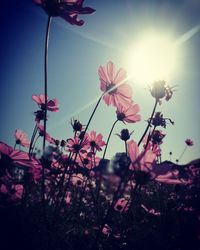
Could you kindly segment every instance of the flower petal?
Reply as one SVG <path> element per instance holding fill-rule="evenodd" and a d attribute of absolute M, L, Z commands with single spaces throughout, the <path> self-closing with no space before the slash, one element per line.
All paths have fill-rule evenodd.
<path fill-rule="evenodd" d="M 112 61 L 109 61 L 107 64 L 107 73 L 109 80 L 109 81 L 113 83 L 114 81 L 114 76 L 115 70 L 114 69 L 114 65 Z"/>

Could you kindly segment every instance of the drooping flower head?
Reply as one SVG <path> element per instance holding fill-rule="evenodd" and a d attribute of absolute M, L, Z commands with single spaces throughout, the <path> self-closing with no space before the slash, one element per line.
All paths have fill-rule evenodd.
<path fill-rule="evenodd" d="M 105 93 L 103 97 L 103 99 L 107 105 L 112 105 L 116 107 L 120 104 L 123 106 L 127 106 L 128 105 L 126 104 L 131 102 L 132 94 L 132 90 L 130 86 L 126 83 L 127 81 L 126 71 L 125 70 L 121 68 L 117 71 L 115 71 L 115 68 L 113 62 L 109 61 L 106 66 L 107 67 L 101 66 L 99 67 L 98 72 L 100 80 L 100 89 Z"/>
<path fill-rule="evenodd" d="M 117 105 L 117 111 L 116 109 L 117 119 L 120 121 L 130 123 L 134 123 L 141 120 L 141 116 L 137 113 L 141 110 L 140 109 L 138 104 L 130 103 L 131 104 L 127 104 L 127 106 L 120 105 L 122 104 Z"/>
<path fill-rule="evenodd" d="M 32 100 L 36 102 L 42 110 L 45 110 L 45 95 L 43 94 L 39 94 L 41 95 L 32 95 Z M 53 99 L 49 100 L 47 96 L 47 110 L 53 112 L 57 112 L 59 109 L 58 103 L 57 99 Z"/>
<path fill-rule="evenodd" d="M 15 134 L 16 144 L 18 144 L 24 147 L 29 147 L 30 143 L 26 134 L 20 130 L 18 129 L 16 129 Z"/>
<path fill-rule="evenodd" d="M 95 12 L 95 10 L 89 7 L 83 7 L 83 4 L 84 0 L 34 0 L 34 2 L 43 8 L 48 15 L 54 17 L 58 16 L 62 18 L 72 25 L 76 25 L 81 26 L 85 23 L 84 22 L 83 20 L 79 20 L 78 15 L 81 14 L 91 14 Z"/>

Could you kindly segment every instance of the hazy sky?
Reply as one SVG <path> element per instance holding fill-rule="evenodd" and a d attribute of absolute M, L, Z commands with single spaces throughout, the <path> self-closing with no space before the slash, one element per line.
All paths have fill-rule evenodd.
<path fill-rule="evenodd" d="M 186 162 L 200 156 L 200 117 L 199 113 L 200 73 L 199 67 L 200 63 L 200 1 L 196 0 L 156 0 L 108 0 L 102 1 L 86 0 L 84 5 L 97 9 L 95 14 L 81 17 L 86 21 L 84 27 L 71 26 L 60 18 L 54 18 L 51 26 L 49 52 L 49 98 L 58 98 L 60 105 L 60 113 L 49 114 L 48 131 L 57 139 L 66 139 L 73 135 L 70 125 L 70 117 L 80 119 L 82 123 L 86 124 L 94 105 L 93 101 L 101 94 L 99 87 L 99 80 L 97 72 L 99 66 L 106 64 L 108 60 L 112 60 L 118 67 L 125 67 L 127 63 L 125 53 L 140 36 L 151 31 L 169 35 L 176 41 L 181 41 L 175 67 L 169 78 L 169 85 L 178 85 L 172 99 L 158 107 L 158 111 L 162 111 L 165 117 L 169 117 L 176 122 L 174 126 L 169 125 L 165 131 L 166 135 L 165 142 L 162 146 L 163 152 L 163 159 L 169 159 L 168 152 L 173 151 L 173 160 L 178 158 L 185 146 L 184 142 L 186 138 L 193 138 L 195 147 L 188 148 L 181 162 Z M 28 0 L 15 0 L 9 1 L 3 0 L 0 4 L 0 36 L 1 40 L 0 53 L 0 101 L 1 113 L 0 140 L 14 146 L 14 139 L 13 135 L 16 128 L 20 128 L 31 136 L 34 125 L 34 118 L 33 113 L 37 108 L 30 95 L 43 93 L 43 59 L 45 30 L 47 17 L 41 9 Z M 130 79 L 134 95 L 133 99 L 141 106 L 142 122 L 128 126 L 129 130 L 134 130 L 133 139 L 139 140 L 146 125 L 145 121 L 149 118 L 154 102 L 148 91 L 147 83 L 143 84 Z M 105 141 L 116 116 L 114 108 L 108 107 L 102 102 L 90 126 L 90 130 L 95 130 L 104 134 Z M 119 123 L 116 127 L 108 149 L 108 158 L 116 152 L 125 150 L 123 144 L 115 134 L 119 132 L 124 125 Z"/>

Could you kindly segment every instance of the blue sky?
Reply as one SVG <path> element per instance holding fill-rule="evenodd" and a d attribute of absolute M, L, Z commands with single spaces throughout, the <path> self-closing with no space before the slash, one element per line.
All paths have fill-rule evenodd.
<path fill-rule="evenodd" d="M 49 50 L 49 83 L 48 94 L 50 98 L 58 98 L 60 105 L 60 113 L 49 114 L 48 131 L 57 139 L 66 139 L 73 135 L 70 125 L 70 117 L 78 118 L 85 125 L 93 109 L 94 104 L 84 109 L 84 106 L 92 102 L 100 95 L 99 82 L 97 71 L 100 65 L 105 65 L 110 59 L 119 67 L 125 67 L 126 63 L 124 57 L 125 51 L 141 34 L 149 30 L 170 34 L 176 41 L 189 31 L 200 25 L 200 2 L 196 0 L 162 1 L 116 0 L 101 1 L 87 0 L 83 5 L 93 7 L 97 11 L 91 16 L 82 16 L 86 24 L 82 27 L 71 26 L 60 18 L 54 18 L 51 27 Z M 34 125 L 34 118 L 33 113 L 37 107 L 31 100 L 31 95 L 43 93 L 43 65 L 44 35 L 47 17 L 43 11 L 28 0 L 20 1 L 1 1 L 0 28 L 1 45 L 0 50 L 0 97 L 1 113 L 0 140 L 11 145 L 15 144 L 13 135 L 16 128 L 21 129 L 31 136 Z M 169 85 L 178 85 L 172 99 L 158 107 L 158 111 L 162 111 L 165 117 L 169 117 L 176 122 L 174 126 L 169 125 L 165 131 L 166 135 L 165 142 L 162 146 L 163 154 L 163 159 L 169 159 L 168 152 L 173 151 L 173 160 L 179 157 L 184 148 L 184 140 L 191 137 L 194 141 L 194 147 L 188 149 L 182 159 L 182 164 L 200 156 L 200 135 L 199 131 L 200 123 L 199 109 L 200 75 L 199 67 L 200 63 L 200 31 L 196 33 L 180 45 L 180 52 L 177 60 L 179 65 L 170 77 Z M 142 122 L 128 126 L 129 130 L 134 130 L 133 139 L 139 141 L 146 124 L 145 120 L 150 116 L 154 101 L 149 93 L 146 85 L 135 82 L 134 79 L 130 79 L 134 95 L 133 99 L 141 106 Z M 90 126 L 90 130 L 95 130 L 104 134 L 105 140 L 116 117 L 114 108 L 108 107 L 102 102 Z M 108 149 L 108 157 L 113 156 L 115 152 L 124 150 L 123 144 L 115 134 L 120 132 L 124 125 L 119 123 L 116 127 Z"/>

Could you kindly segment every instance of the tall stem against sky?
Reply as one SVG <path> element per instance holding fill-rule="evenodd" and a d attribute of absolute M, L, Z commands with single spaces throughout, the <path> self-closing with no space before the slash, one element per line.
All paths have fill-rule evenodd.
<path fill-rule="evenodd" d="M 146 134 L 151 124 L 151 122 L 153 118 L 155 112 L 158 102 L 158 101 L 156 98 L 153 110 L 150 118 L 147 126 L 139 142 L 138 141 L 138 145 L 139 147 Z"/>
<path fill-rule="evenodd" d="M 44 61 L 44 86 L 45 104 L 44 121 L 44 128 L 43 145 L 43 153 L 45 149 L 46 136 L 46 132 L 47 114 L 47 98 L 48 80 L 48 52 L 49 36 L 51 20 L 51 16 L 48 16 L 47 24 L 46 28 L 45 43 Z M 44 219 L 46 219 L 45 201 L 45 167 L 43 162 L 42 167 L 42 190 L 41 194 L 43 211 Z"/>
<path fill-rule="evenodd" d="M 48 50 L 49 38 L 50 28 L 51 20 L 51 16 L 48 16 L 47 24 L 46 28 L 45 43 L 44 61 L 44 86 L 45 104 L 44 122 L 44 129 L 43 146 L 43 151 L 45 150 L 46 134 L 47 116 L 47 99 L 48 81 Z"/>
<path fill-rule="evenodd" d="M 187 145 L 186 145 L 183 151 L 179 157 L 178 160 L 178 162 L 181 160 L 187 149 Z"/>
<path fill-rule="evenodd" d="M 105 147 L 102 159 L 104 159 L 106 154 L 107 149 L 110 138 L 112 134 L 113 130 L 115 126 L 118 121 L 117 119 L 113 124 L 111 129 L 106 143 L 106 147 Z"/>
<path fill-rule="evenodd" d="M 98 107 L 101 100 L 104 94 L 102 94 L 99 99 L 91 115 L 85 128 L 84 133 L 86 133 L 92 119 L 97 109 L 97 107 Z M 82 143 L 83 138 L 81 141 Z"/>

